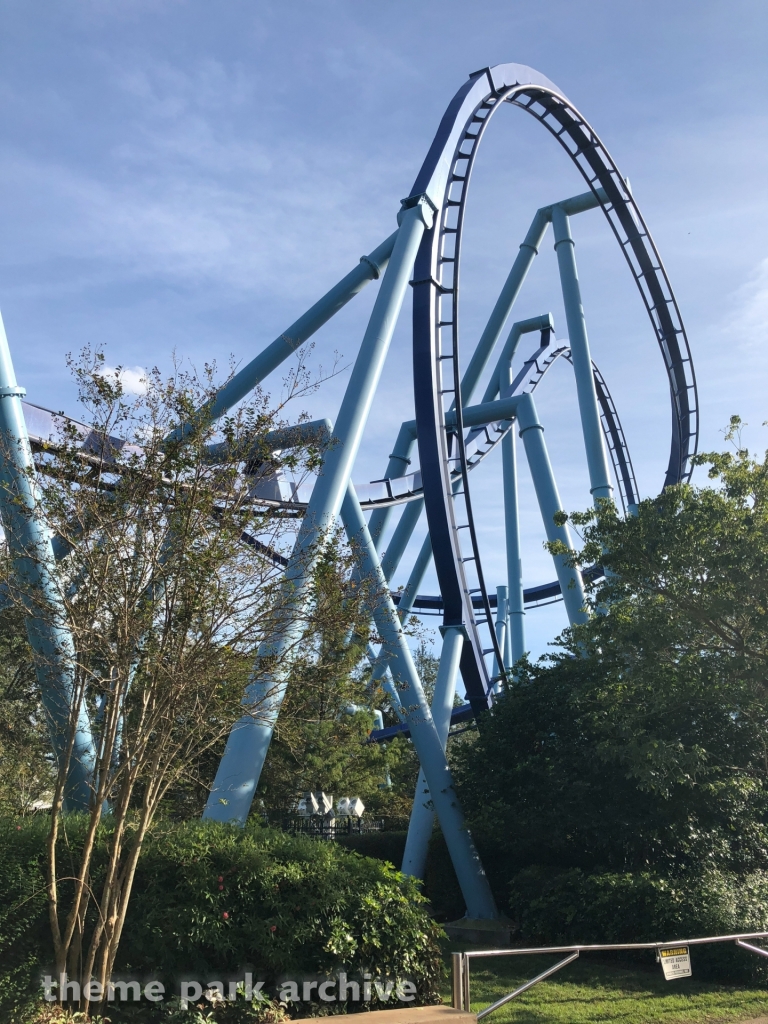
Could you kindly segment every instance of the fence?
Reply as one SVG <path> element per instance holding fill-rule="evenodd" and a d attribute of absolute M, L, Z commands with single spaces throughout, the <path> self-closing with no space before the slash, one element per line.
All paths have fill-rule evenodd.
<path fill-rule="evenodd" d="M 291 834 L 307 835 L 314 838 L 333 839 L 344 836 L 383 831 L 384 823 L 383 819 L 360 818 L 352 816 L 335 818 L 330 820 L 318 815 L 308 816 L 297 816 L 284 817 L 281 824 L 282 830 Z"/>
<path fill-rule="evenodd" d="M 558 946 L 512 949 L 474 950 L 452 954 L 452 1004 L 455 1009 L 470 1011 L 470 960 L 484 957 L 534 955 L 566 953 L 565 958 L 484 1009 L 477 1014 L 477 1021 L 481 1020 L 526 991 L 576 960 L 582 952 L 654 949 L 660 954 L 662 950 L 708 944 L 731 942 L 748 951 L 768 958 L 768 950 L 751 944 L 744 940 L 768 938 L 768 931 L 732 935 L 679 940 L 672 942 L 659 942 L 619 944 Z"/>

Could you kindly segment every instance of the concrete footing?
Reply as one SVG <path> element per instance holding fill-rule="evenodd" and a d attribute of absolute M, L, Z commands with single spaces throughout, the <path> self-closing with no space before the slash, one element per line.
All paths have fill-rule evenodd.
<path fill-rule="evenodd" d="M 462 918 L 456 921 L 442 925 L 450 938 L 461 940 L 468 943 L 489 946 L 505 947 L 509 945 L 511 928 L 511 922 L 505 918 L 493 919 L 478 919 Z"/>

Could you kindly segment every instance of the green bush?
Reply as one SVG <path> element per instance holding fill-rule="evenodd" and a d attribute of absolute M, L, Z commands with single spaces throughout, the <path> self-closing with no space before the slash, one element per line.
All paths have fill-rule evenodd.
<path fill-rule="evenodd" d="M 45 889 L 44 854 L 49 822 L 44 818 L 19 819 L 13 818 L 0 818 L 0 983 L 0 1009 L 5 1020 L 30 1002 L 43 966 L 50 960 L 50 936 L 47 913 L 47 894 Z"/>
<path fill-rule="evenodd" d="M 440 930 L 430 919 L 416 883 L 382 862 L 358 856 L 333 843 L 288 835 L 256 825 L 243 829 L 207 822 L 158 823 L 147 843 L 139 865 L 115 974 L 150 975 L 171 985 L 183 978 L 236 980 L 246 967 L 269 988 L 285 976 L 299 980 L 346 970 L 350 979 L 367 972 L 378 978 L 408 978 L 417 984 L 416 1003 L 438 1002 L 438 985 L 443 971 L 438 943 Z M 49 822 L 43 818 L 0 822 L 0 1006 L 7 1006 L 11 986 L 17 1002 L 24 992 L 30 993 L 52 961 L 44 886 L 45 840 Z M 70 819 L 68 844 L 76 844 L 80 835 L 76 819 Z M 346 1008 L 370 1009 L 372 1004 L 357 1003 Z M 61 856 L 66 858 L 66 842 L 61 843 Z"/>
<path fill-rule="evenodd" d="M 437 827 L 431 836 L 426 865 L 423 893 L 429 903 L 432 916 L 442 922 L 455 920 L 465 915 L 465 904 L 442 832 Z M 340 837 L 336 842 L 363 855 L 386 861 L 396 866 L 402 864 L 407 832 L 380 832 Z"/>
<path fill-rule="evenodd" d="M 414 977 L 422 1003 L 435 999 L 439 972 L 438 930 L 428 917 L 416 883 L 379 861 L 357 856 L 334 844 L 257 827 L 244 829 L 198 822 L 157 830 L 142 859 L 121 954 L 123 969 L 176 973 L 236 972 L 245 964 L 252 966 L 255 975 L 272 983 L 283 974 L 321 974 L 345 966 L 350 974 L 368 972 L 381 976 Z"/>
<path fill-rule="evenodd" d="M 341 836 L 335 841 L 345 848 L 364 856 L 386 861 L 396 867 L 400 867 L 402 863 L 407 831 L 381 831 Z"/>
<path fill-rule="evenodd" d="M 607 944 L 666 941 L 768 930 L 768 871 L 756 871 L 744 876 L 714 870 L 701 874 L 688 873 L 672 879 L 646 872 L 588 874 L 577 868 L 555 873 L 549 868 L 538 866 L 519 871 L 510 884 L 510 909 L 519 927 L 519 939 L 529 944 Z M 724 980 L 765 981 L 768 977 L 768 966 L 763 959 L 728 944 L 694 947 L 692 955 L 698 974 Z"/>

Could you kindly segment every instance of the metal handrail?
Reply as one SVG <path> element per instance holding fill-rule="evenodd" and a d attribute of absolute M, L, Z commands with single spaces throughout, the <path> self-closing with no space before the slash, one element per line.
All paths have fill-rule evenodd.
<path fill-rule="evenodd" d="M 479 1012 L 476 1017 L 479 1021 L 524 992 L 574 961 L 583 952 L 654 949 L 659 950 L 677 946 L 688 946 L 732 942 L 742 948 L 761 956 L 768 957 L 768 950 L 750 944 L 743 940 L 768 938 L 768 931 L 658 942 L 558 946 L 479 950 L 452 953 L 452 1004 L 455 1009 L 470 1011 L 470 959 L 483 957 L 528 955 L 558 953 L 570 954 L 562 960 Z"/>

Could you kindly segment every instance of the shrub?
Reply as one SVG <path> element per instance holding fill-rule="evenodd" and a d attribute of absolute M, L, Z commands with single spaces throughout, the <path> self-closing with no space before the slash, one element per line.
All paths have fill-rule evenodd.
<path fill-rule="evenodd" d="M 22 1010 L 33 996 L 42 963 L 49 959 L 50 937 L 47 915 L 47 896 L 45 888 L 45 844 L 49 823 L 46 818 L 13 819 L 0 817 L 0 982 L 0 1008 L 3 1012 L 3 1019 Z"/>
<path fill-rule="evenodd" d="M 435 828 L 430 840 L 425 870 L 423 893 L 429 904 L 432 916 L 438 921 L 453 921 L 465 915 L 465 903 L 443 835 L 439 828 Z M 386 861 L 396 866 L 402 863 L 407 831 L 369 833 L 342 837 L 336 840 L 346 847 L 366 856 Z M 506 894 L 501 892 L 501 903 L 505 901 Z"/>
<path fill-rule="evenodd" d="M 381 831 L 341 836 L 335 841 L 345 848 L 367 857 L 385 861 L 397 867 L 402 863 L 407 831 Z"/>
<path fill-rule="evenodd" d="M 442 966 L 438 942 L 441 932 L 429 917 L 417 883 L 382 862 L 358 856 L 333 843 L 288 835 L 256 825 L 242 829 L 210 822 L 157 823 L 140 860 L 115 974 L 150 975 L 166 982 L 167 990 L 180 978 L 235 980 L 246 967 L 269 988 L 283 976 L 316 978 L 345 968 L 350 978 L 367 972 L 378 978 L 410 978 L 417 986 L 416 1004 L 437 1002 Z M 44 849 L 48 823 L 44 818 L 0 822 L 0 1006 L 9 1007 L 9 985 L 16 1001 L 29 996 L 52 959 L 44 887 Z M 77 821 L 68 829 L 70 846 L 78 843 Z M 100 842 L 96 865 L 98 869 L 107 844 Z M 350 1004 L 347 1009 L 371 1009 L 371 1004 Z"/>
<path fill-rule="evenodd" d="M 530 867 L 516 874 L 510 885 L 510 909 L 520 929 L 520 937 L 525 943 L 570 945 L 575 944 L 672 941 L 680 939 L 768 930 L 768 872 L 759 870 L 743 876 L 715 870 L 700 874 L 691 872 L 670 879 L 647 872 L 588 874 L 577 868 L 559 872 L 543 867 Z M 766 981 L 768 968 L 763 959 L 728 945 L 694 947 L 693 957 L 698 972 L 722 980 Z"/>
<path fill-rule="evenodd" d="M 380 976 L 414 977 L 421 1002 L 435 1001 L 440 968 L 437 928 L 428 918 L 417 884 L 381 862 L 350 853 L 335 844 L 257 827 L 242 830 L 229 826 L 196 822 L 156 831 L 142 860 L 121 954 L 122 969 L 162 972 L 168 976 L 185 972 L 237 972 L 242 965 L 252 966 L 257 977 L 273 984 L 281 975 L 322 974 L 344 966 L 351 975 L 367 972 Z"/>

